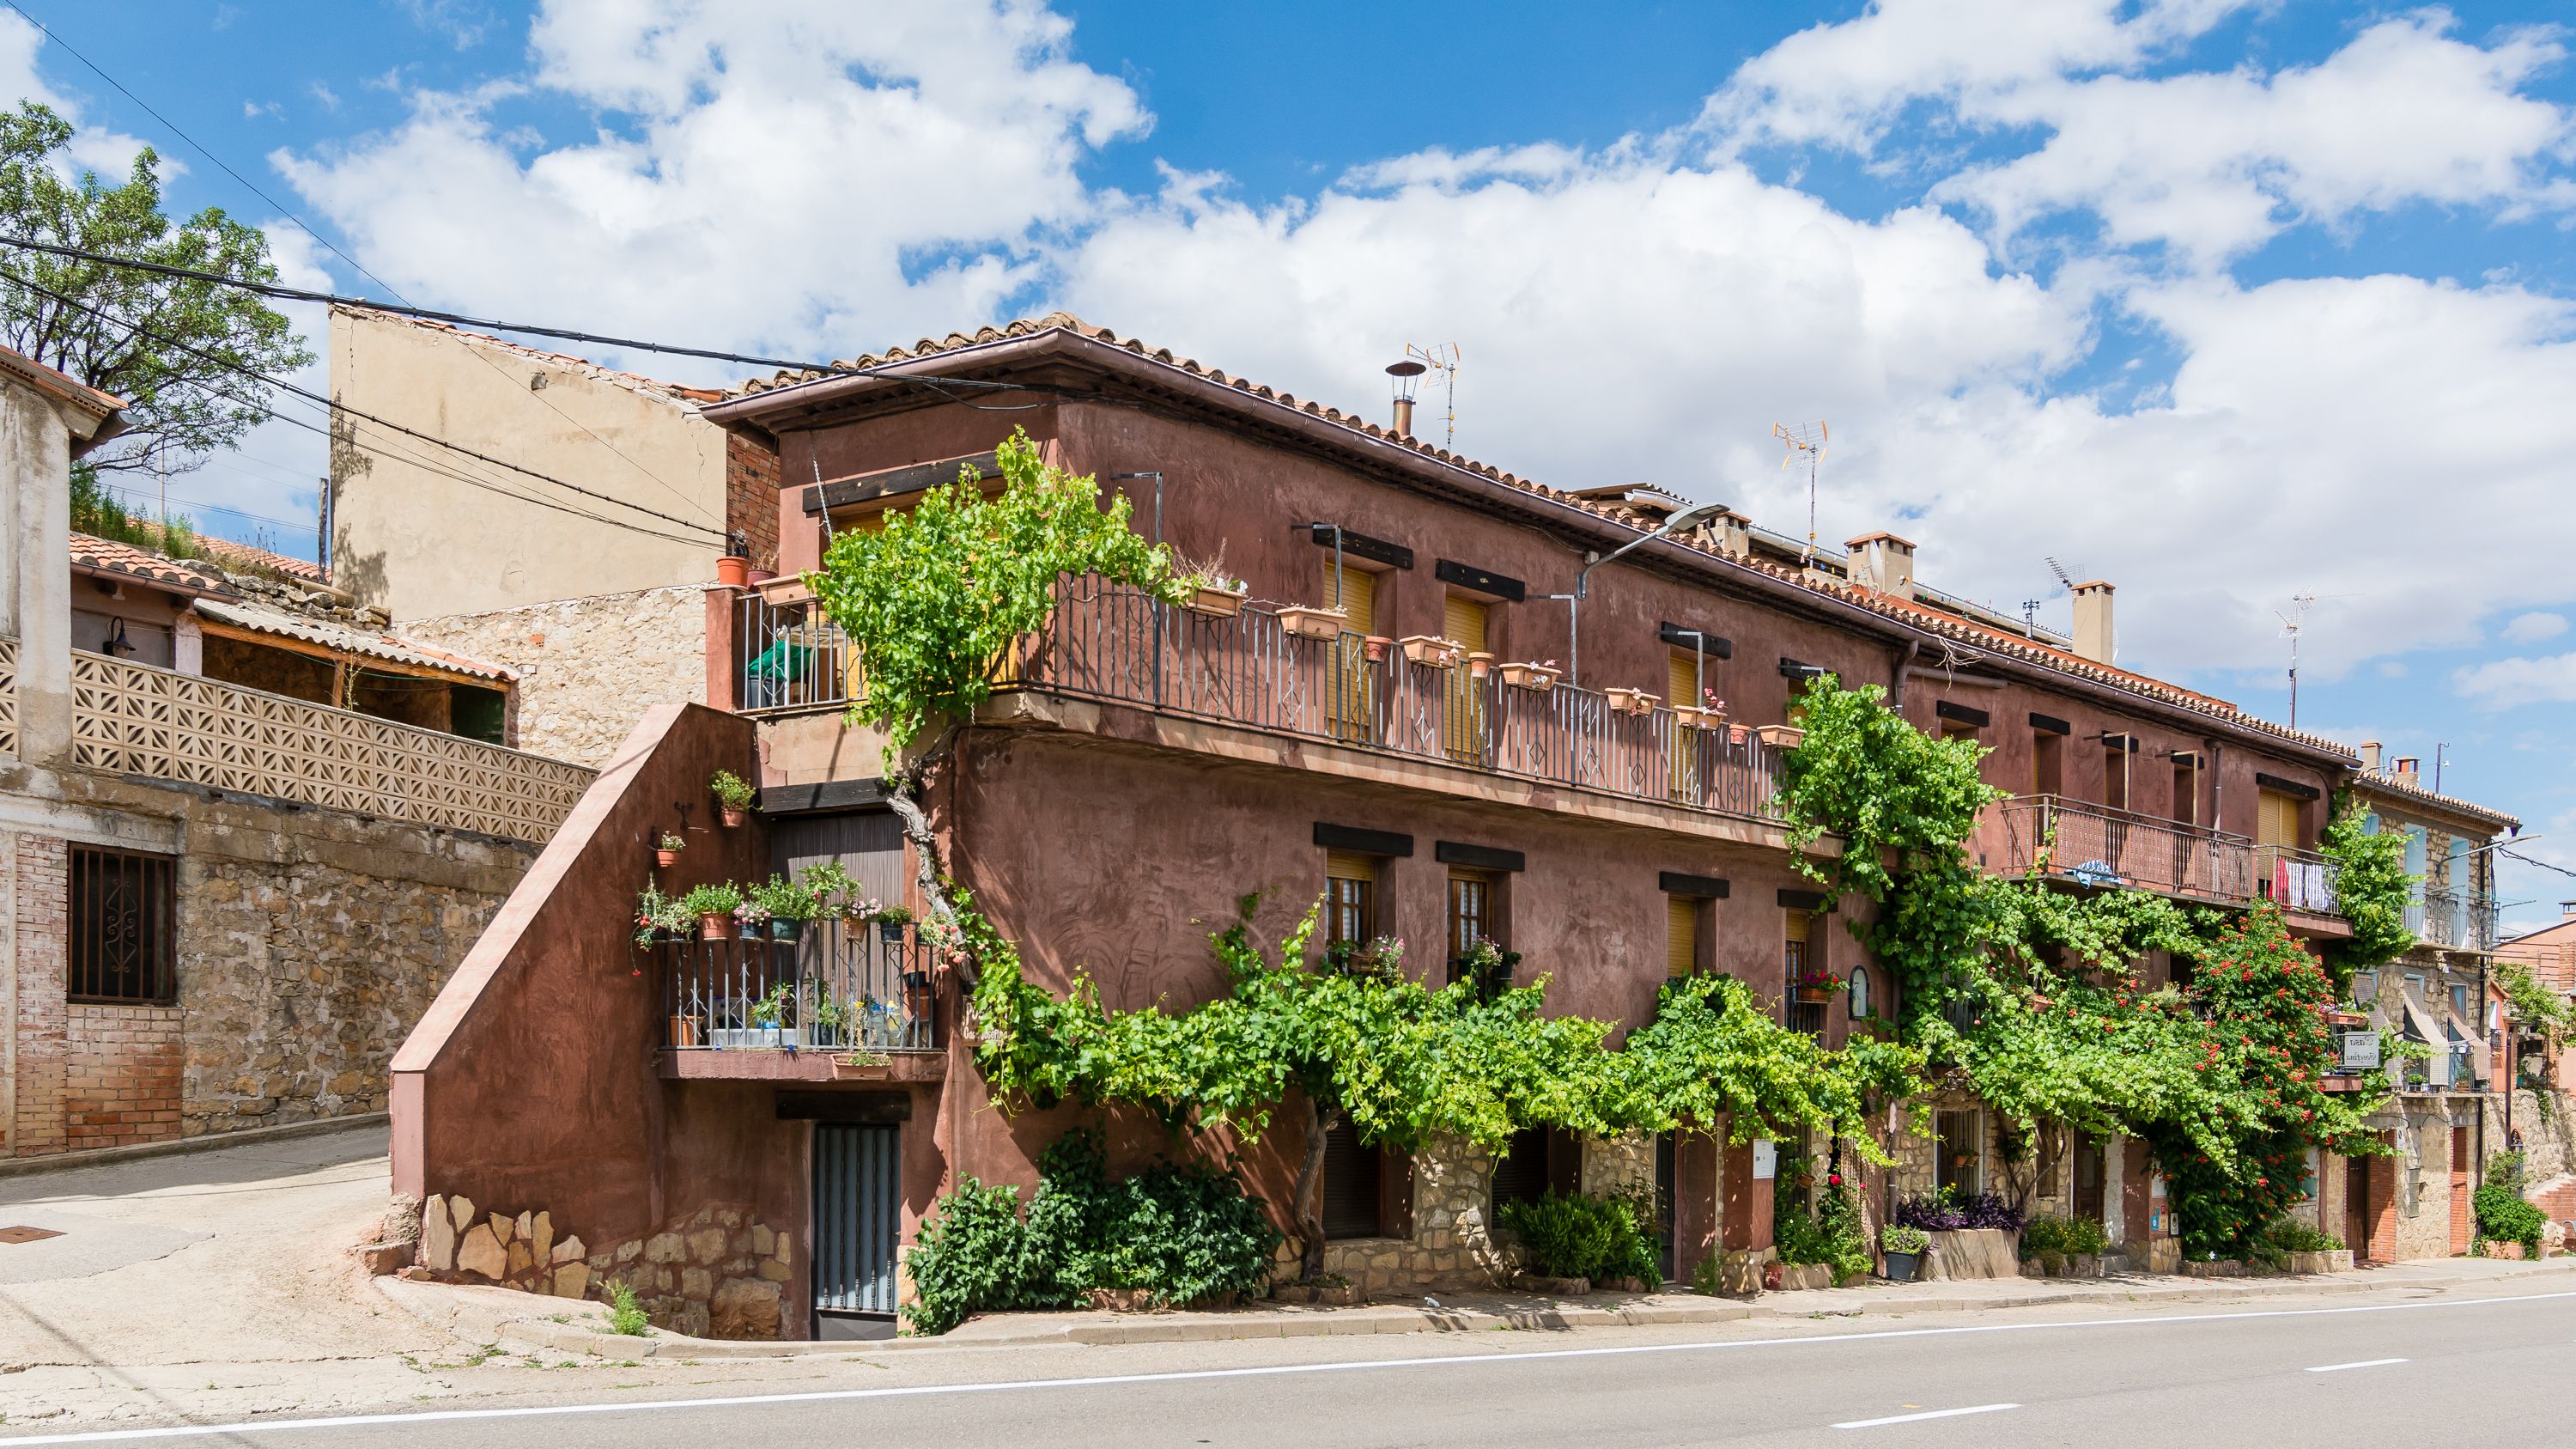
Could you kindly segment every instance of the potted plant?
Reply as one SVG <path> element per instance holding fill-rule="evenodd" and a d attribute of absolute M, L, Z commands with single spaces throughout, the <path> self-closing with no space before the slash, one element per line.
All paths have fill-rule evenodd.
<path fill-rule="evenodd" d="M 782 1047 L 790 1045 L 784 1019 L 795 994 L 793 984 L 782 981 L 773 984 L 766 993 L 751 1003 L 748 1016 L 754 1029 L 759 1033 L 757 1044 Z"/>
<path fill-rule="evenodd" d="M 743 901 L 740 889 L 729 883 L 711 883 L 694 887 L 680 898 L 679 907 L 683 919 L 694 918 L 698 921 L 701 939 L 711 941 L 725 940 L 728 926 Z"/>
<path fill-rule="evenodd" d="M 659 835 L 656 851 L 656 868 L 668 869 L 676 865 L 679 854 L 686 846 L 685 838 L 680 832 L 666 830 Z"/>
<path fill-rule="evenodd" d="M 908 907 L 898 903 L 879 906 L 873 914 L 882 940 L 889 944 L 899 944 L 903 941 L 904 927 L 914 920 L 913 914 Z"/>
<path fill-rule="evenodd" d="M 1726 703 L 1711 690 L 1703 690 L 1702 704 L 1688 707 L 1677 700 L 1672 708 L 1678 722 L 1696 728 L 1708 730 L 1723 730 L 1727 725 Z"/>
<path fill-rule="evenodd" d="M 1802 1003 L 1815 1004 L 1829 1001 L 1833 993 L 1844 984 L 1840 979 L 1823 970 L 1811 969 L 1800 976 L 1794 984 L 1796 999 Z"/>
<path fill-rule="evenodd" d="M 1605 696 L 1611 708 L 1626 714 L 1639 715 L 1651 713 L 1661 702 L 1659 696 L 1643 690 L 1618 687 L 1613 687 L 1605 690 Z"/>
<path fill-rule="evenodd" d="M 1381 935 L 1367 941 L 1343 940 L 1331 943 L 1325 950 L 1326 964 L 1337 973 L 1358 977 L 1391 978 L 1400 975 L 1405 946 L 1401 938 L 1389 935 Z"/>
<path fill-rule="evenodd" d="M 1221 548 L 1216 556 L 1204 562 L 1184 562 L 1175 569 L 1174 593 L 1179 603 L 1190 611 L 1213 617 L 1236 617 L 1248 592 L 1248 582 L 1223 572 L 1223 553 Z"/>
<path fill-rule="evenodd" d="M 1505 663 L 1497 666 L 1505 683 L 1515 687 L 1541 692 L 1552 690 L 1558 681 L 1558 666 L 1552 661 Z"/>
<path fill-rule="evenodd" d="M 751 893 L 755 902 L 767 912 L 770 938 L 777 941 L 792 942 L 800 939 L 806 923 L 819 913 L 815 893 L 804 885 L 792 883 L 774 874 L 767 883 L 754 888 Z"/>
<path fill-rule="evenodd" d="M 739 827 L 745 821 L 747 809 L 755 793 L 754 788 L 740 777 L 729 771 L 719 770 L 709 780 L 710 789 L 718 799 L 722 823 L 729 828 Z"/>
<path fill-rule="evenodd" d="M 1471 678 L 1481 680 L 1487 678 L 1491 671 L 1497 657 L 1490 652 L 1472 651 L 1465 655 Z"/>
<path fill-rule="evenodd" d="M 743 940 L 759 939 L 766 935 L 770 921 L 770 913 L 766 904 L 757 897 L 758 886 L 744 893 L 733 914 L 740 926 Z"/>
<path fill-rule="evenodd" d="M 1338 638 L 1348 620 L 1348 614 L 1342 609 L 1310 606 L 1288 606 L 1280 609 L 1277 616 L 1284 630 L 1291 636 L 1328 641 Z"/>
<path fill-rule="evenodd" d="M 674 917 L 675 901 L 649 884 L 639 895 L 636 915 L 634 940 L 636 945 L 647 947 L 658 944 L 669 938 Z"/>
<path fill-rule="evenodd" d="M 1886 1278 L 1891 1282 L 1911 1282 L 1917 1274 L 1921 1258 L 1929 1250 L 1930 1235 L 1920 1228 L 1899 1224 L 1882 1229 L 1882 1245 Z"/>
<path fill-rule="evenodd" d="M 1413 663 L 1438 668 L 1451 668 L 1459 663 L 1465 651 L 1461 642 L 1440 636 L 1417 635 L 1403 637 L 1400 642 L 1405 657 Z"/>
<path fill-rule="evenodd" d="M 837 1078 L 871 1078 L 885 1075 L 892 1059 L 884 1053 L 872 1050 L 858 1050 L 840 1053 L 833 1058 L 834 1074 Z"/>
<path fill-rule="evenodd" d="M 1382 663 L 1386 659 L 1389 649 L 1396 643 L 1391 637 L 1370 635 L 1363 638 L 1363 656 L 1366 661 L 1372 663 Z"/>

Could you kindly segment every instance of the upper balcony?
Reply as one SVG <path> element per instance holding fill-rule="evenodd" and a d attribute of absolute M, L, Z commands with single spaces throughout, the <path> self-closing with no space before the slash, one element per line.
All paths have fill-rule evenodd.
<path fill-rule="evenodd" d="M 1026 637 L 1001 664 L 996 692 L 1041 694 L 1120 705 L 1707 814 L 1778 823 L 1777 782 L 1790 731 L 1754 729 L 1622 691 L 1593 691 L 1557 681 L 1554 670 L 1504 664 L 1478 656 L 1447 659 L 1435 645 L 1359 637 L 1301 610 L 1181 607 L 1090 579 L 1066 579 L 1046 630 Z M 862 685 L 849 641 L 808 602 L 776 604 L 755 593 L 741 600 L 736 644 L 745 663 L 741 699 L 751 713 L 845 706 Z"/>
<path fill-rule="evenodd" d="M 2476 952 L 2493 951 L 2497 937 L 2498 906 L 2491 895 L 2427 889 L 2420 900 L 2409 904 L 2407 926 L 2422 943 L 2442 949 Z"/>
<path fill-rule="evenodd" d="M 187 783 L 371 816 L 530 841 L 545 841 L 582 797 L 597 773 L 581 766 L 361 713 L 96 654 L 73 651 L 70 662 L 74 762 L 105 774 Z M 17 753 L 16 640 L 0 639 L 0 755 Z"/>
<path fill-rule="evenodd" d="M 2053 795 L 2010 796 L 1988 808 L 1975 838 L 1980 864 L 1990 872 L 2011 876 L 2034 875 L 2075 885 L 2140 889 L 2195 903 L 2241 907 L 2263 898 L 2279 904 L 2297 929 L 2313 934 L 2338 935 L 2350 929 L 2336 917 L 2335 864 L 2312 851 L 2254 842 L 2239 835 Z"/>

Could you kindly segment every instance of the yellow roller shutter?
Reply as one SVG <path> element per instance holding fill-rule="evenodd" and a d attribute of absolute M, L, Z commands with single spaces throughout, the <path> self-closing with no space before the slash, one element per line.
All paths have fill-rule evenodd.
<path fill-rule="evenodd" d="M 1443 635 L 1462 644 L 1468 652 L 1486 652 L 1488 648 L 1488 606 L 1482 601 L 1453 593 L 1445 598 Z"/>
<path fill-rule="evenodd" d="M 1670 655 L 1667 684 L 1667 700 L 1675 706 L 1703 707 L 1705 702 L 1700 698 L 1702 674 L 1693 655 L 1678 652 Z"/>
<path fill-rule="evenodd" d="M 1327 878 L 1374 881 L 1377 867 L 1374 857 L 1346 851 L 1328 851 L 1326 861 Z"/>
<path fill-rule="evenodd" d="M 2265 845 L 2294 846 L 2299 845 L 2299 800 L 2286 793 L 2262 788 L 2258 794 L 2258 828 L 2257 843 Z"/>
<path fill-rule="evenodd" d="M 1365 636 L 1376 633 L 1374 599 L 1376 576 L 1368 571 L 1346 565 L 1341 566 L 1339 592 L 1335 586 L 1336 567 L 1332 557 L 1328 555 L 1324 558 L 1322 607 L 1333 607 L 1337 603 L 1347 614 L 1346 630 Z"/>
<path fill-rule="evenodd" d="M 1699 903 L 1695 898 L 1681 895 L 1668 895 L 1668 925 L 1667 966 L 1669 975 L 1680 976 L 1689 974 L 1697 967 L 1697 924 Z"/>

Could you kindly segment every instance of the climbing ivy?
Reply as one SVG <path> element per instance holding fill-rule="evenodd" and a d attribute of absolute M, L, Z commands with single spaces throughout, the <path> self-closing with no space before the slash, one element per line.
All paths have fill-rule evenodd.
<path fill-rule="evenodd" d="M 1175 1129 L 1229 1128 L 1246 1144 L 1258 1140 L 1282 1107 L 1302 1110 L 1305 1153 L 1292 1206 L 1307 1276 L 1321 1272 L 1320 1169 L 1325 1132 L 1346 1122 L 1364 1142 L 1410 1151 L 1446 1135 L 1498 1150 L 1518 1131 L 1538 1125 L 1598 1136 L 1727 1123 L 1736 1140 L 1820 1130 L 1851 1136 L 1863 1153 L 1884 1160 L 1868 1137 L 1867 1103 L 1874 1093 L 1897 1099 L 1920 1093 L 1919 1054 L 1889 1042 L 1834 1054 L 1760 1012 L 1740 982 L 1696 977 L 1666 987 L 1655 1019 L 1612 1050 L 1613 1023 L 1544 1011 L 1546 982 L 1489 993 L 1469 981 L 1438 988 L 1410 977 L 1342 974 L 1306 961 L 1317 917 L 1310 909 L 1274 954 L 1261 951 L 1249 926 L 1259 897 L 1244 897 L 1236 922 L 1210 938 L 1232 989 L 1188 1011 L 1104 1009 L 1090 980 L 1078 976 L 1060 998 L 1025 980 L 1016 951 L 975 918 L 983 972 L 973 994 L 979 1065 L 1000 1106 L 1023 1097 L 1042 1107 L 1062 1100 L 1147 1107 Z"/>
<path fill-rule="evenodd" d="M 1998 795 L 1975 779 L 1975 747 L 1930 741 L 1885 707 L 1876 690 L 1846 691 L 1817 679 L 1801 698 L 1808 733 L 1790 760 L 1783 801 L 1800 842 L 1835 833 L 1847 843 L 1837 868 L 1812 873 L 1880 902 L 1876 921 L 1850 927 L 1901 986 L 1898 1038 L 1958 1075 L 2020 1139 L 2062 1141 L 2069 1130 L 2143 1137 L 2173 1187 L 2185 1248 L 2197 1255 L 2237 1253 L 2296 1196 L 2308 1147 L 2353 1154 L 2384 1150 L 2361 1129 L 2363 1109 L 2385 1093 L 2386 1077 L 2372 1073 L 2352 1095 L 2325 1093 L 2319 1082 L 2339 1053 L 2318 1012 L 2338 1000 L 2335 976 L 2289 936 L 2277 907 L 2261 902 L 2241 918 L 2127 888 L 2073 894 L 2032 879 L 1998 879 L 1976 868 L 1964 848 L 1978 812 Z M 2384 846 L 2344 847 L 2363 866 L 2354 900 L 2375 907 L 2386 888 L 2376 876 Z M 2179 984 L 2148 990 L 2137 969 L 2154 952 L 2170 957 Z"/>
<path fill-rule="evenodd" d="M 865 693 L 849 707 L 850 718 L 885 730 L 889 763 L 936 716 L 966 717 L 986 698 L 1016 642 L 1047 622 L 1060 575 L 1090 575 L 1176 597 L 1169 549 L 1148 543 L 1129 528 L 1129 500 L 1118 496 L 1103 510 L 1095 480 L 1047 465 L 1023 430 L 997 449 L 1003 488 L 989 498 L 967 469 L 955 483 L 931 490 L 909 509 L 885 513 L 881 530 L 843 532 L 833 540 L 820 570 L 807 575 L 830 619 L 849 637 L 865 675 Z"/>
<path fill-rule="evenodd" d="M 2407 924 L 2407 913 L 2416 881 L 2404 870 L 2405 836 L 2394 832 L 2372 832 L 2360 805 L 2338 797 L 2320 841 L 2320 853 L 2337 866 L 2334 888 L 2338 912 L 2352 925 L 2351 937 L 2325 944 L 2324 959 L 2340 981 L 2348 981 L 2354 971 L 2377 969 L 2410 949 L 2417 941 Z"/>

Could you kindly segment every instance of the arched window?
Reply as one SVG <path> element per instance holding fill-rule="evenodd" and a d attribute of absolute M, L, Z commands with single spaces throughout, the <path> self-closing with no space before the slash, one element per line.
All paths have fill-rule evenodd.
<path fill-rule="evenodd" d="M 1855 964 L 1850 974 L 1847 998 L 1850 1016 L 1855 1020 L 1871 1015 L 1872 1008 L 1870 997 L 1870 976 L 1865 966 Z"/>

